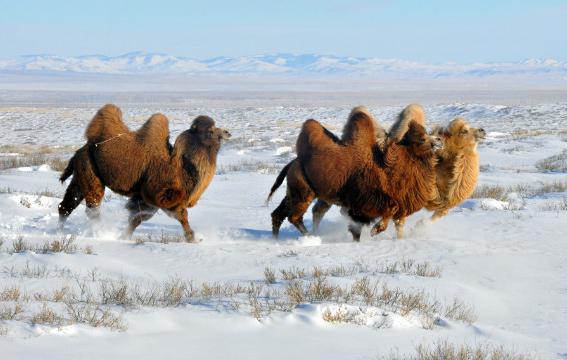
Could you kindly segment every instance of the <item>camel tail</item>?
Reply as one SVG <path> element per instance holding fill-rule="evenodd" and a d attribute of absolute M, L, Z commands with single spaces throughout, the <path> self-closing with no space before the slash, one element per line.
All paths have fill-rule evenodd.
<path fill-rule="evenodd" d="M 75 155 L 73 155 L 69 160 L 67 165 L 63 172 L 61 174 L 59 179 L 62 183 L 66 180 L 73 174 L 74 170 L 74 161 Z"/>
<path fill-rule="evenodd" d="M 275 191 L 280 187 L 283 182 L 283 181 L 287 174 L 290 167 L 295 160 L 296 159 L 294 159 L 285 166 L 281 171 L 277 177 L 275 182 L 271 188 L 269 195 L 266 201 L 266 204 L 268 204 L 272 197 Z"/>

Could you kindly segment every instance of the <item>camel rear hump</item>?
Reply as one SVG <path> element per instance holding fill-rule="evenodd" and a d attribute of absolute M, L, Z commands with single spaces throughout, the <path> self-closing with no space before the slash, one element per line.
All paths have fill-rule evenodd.
<path fill-rule="evenodd" d="M 116 105 L 108 104 L 98 110 L 96 114 L 90 122 L 85 132 L 85 137 L 89 143 L 95 143 L 104 141 L 120 134 L 124 134 L 129 133 L 129 129 L 124 123 L 122 119 L 122 112 Z"/>
<path fill-rule="evenodd" d="M 396 142 L 400 142 L 409 129 L 409 125 L 412 121 L 424 127 L 426 126 L 425 124 L 426 120 L 424 110 L 422 106 L 418 104 L 410 104 L 403 109 L 398 116 L 397 121 L 391 126 L 389 134 L 389 138 Z"/>
<path fill-rule="evenodd" d="M 341 138 L 344 143 L 348 145 L 372 146 L 376 141 L 377 137 L 384 137 L 385 133 L 383 129 L 378 123 L 367 107 L 363 106 L 357 106 L 351 111 L 343 129 L 343 133 Z"/>
<path fill-rule="evenodd" d="M 340 141 L 333 133 L 328 130 L 319 122 L 313 119 L 309 119 L 304 122 L 296 143 L 296 151 L 299 158 L 311 155 L 318 150 L 324 150 L 324 149 L 337 147 Z"/>

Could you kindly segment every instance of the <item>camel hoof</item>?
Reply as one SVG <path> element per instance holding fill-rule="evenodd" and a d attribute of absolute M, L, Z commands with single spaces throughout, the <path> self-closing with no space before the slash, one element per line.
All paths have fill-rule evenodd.
<path fill-rule="evenodd" d="M 185 234 L 185 239 L 187 243 L 198 243 L 202 242 L 202 239 L 199 239 L 195 238 L 195 236 L 193 232 L 190 232 Z"/>

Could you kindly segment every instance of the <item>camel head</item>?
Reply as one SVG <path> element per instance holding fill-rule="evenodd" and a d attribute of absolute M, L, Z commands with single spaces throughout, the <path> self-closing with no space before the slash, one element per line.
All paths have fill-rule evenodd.
<path fill-rule="evenodd" d="M 443 141 L 441 137 L 437 135 L 429 135 L 424 127 L 415 121 L 411 121 L 409 124 L 408 129 L 401 141 L 399 143 L 410 148 L 411 152 L 418 157 L 429 157 L 435 154 L 435 152 L 443 148 Z"/>
<path fill-rule="evenodd" d="M 207 116 L 201 115 L 194 119 L 190 128 L 190 132 L 196 135 L 201 142 L 206 145 L 214 145 L 219 144 L 223 140 L 229 139 L 232 135 L 226 130 L 215 126 L 215 121 L 211 118 Z"/>
<path fill-rule="evenodd" d="M 478 142 L 485 138 L 486 134 L 485 129 L 471 127 L 465 119 L 461 118 L 456 118 L 449 123 L 447 127 L 443 128 L 438 128 L 433 131 L 433 135 L 443 136 L 446 151 L 458 151 L 466 149 L 475 149 Z"/>

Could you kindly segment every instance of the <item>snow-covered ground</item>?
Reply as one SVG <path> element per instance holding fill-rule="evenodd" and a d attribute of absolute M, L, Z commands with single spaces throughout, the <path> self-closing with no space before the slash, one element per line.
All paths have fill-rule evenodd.
<path fill-rule="evenodd" d="M 122 108 L 129 125 L 136 128 L 153 112 L 161 111 L 170 117 L 173 138 L 186 128 L 195 114 L 210 114 L 234 136 L 222 149 L 216 177 L 196 207 L 189 210 L 189 221 L 202 241 L 199 245 L 178 243 L 181 227 L 161 212 L 136 230 L 136 240 L 126 241 L 117 239 L 127 220 L 123 197 L 108 192 L 102 208 L 102 222 L 91 228 L 82 205 L 70 216 L 64 236 L 57 233 L 57 206 L 66 187 L 58 183 L 58 172 L 40 164 L 0 171 L 0 322 L 1 359 L 40 358 L 61 359 L 154 358 L 339 359 L 374 359 L 393 352 L 411 353 L 417 344 L 430 344 L 440 339 L 460 344 L 496 343 L 543 359 L 567 357 L 567 152 L 545 169 L 540 161 L 567 150 L 567 103 L 543 103 L 535 105 L 502 105 L 475 103 L 425 104 L 430 124 L 443 124 L 458 115 L 487 130 L 488 138 L 480 145 L 481 169 L 480 186 L 502 187 L 503 195 L 468 200 L 437 223 L 416 226 L 417 221 L 429 215 L 423 211 L 409 218 L 407 239 L 395 240 L 392 228 L 373 239 L 364 231 L 361 243 L 351 242 L 346 221 L 334 207 L 324 219 L 319 236 L 302 237 L 286 222 L 279 240 L 272 239 L 270 213 L 284 195 L 281 188 L 267 207 L 263 203 L 279 169 L 293 157 L 294 142 L 303 119 L 317 118 L 338 133 L 352 105 L 317 106 L 291 105 L 197 107 L 188 102 L 186 106 L 126 103 Z M 0 106 L 0 159 L 7 159 L 19 152 L 50 151 L 45 157 L 69 156 L 71 149 L 81 144 L 85 125 L 96 110 L 96 106 L 61 106 L 47 102 Z M 383 124 L 389 125 L 402 106 L 372 106 L 372 110 Z M 399 299 L 413 296 L 420 305 L 413 307 Z M 387 291 L 399 294 L 397 299 L 388 296 Z M 297 289 L 305 295 L 297 301 Z M 364 289 L 373 292 L 366 299 Z"/>

